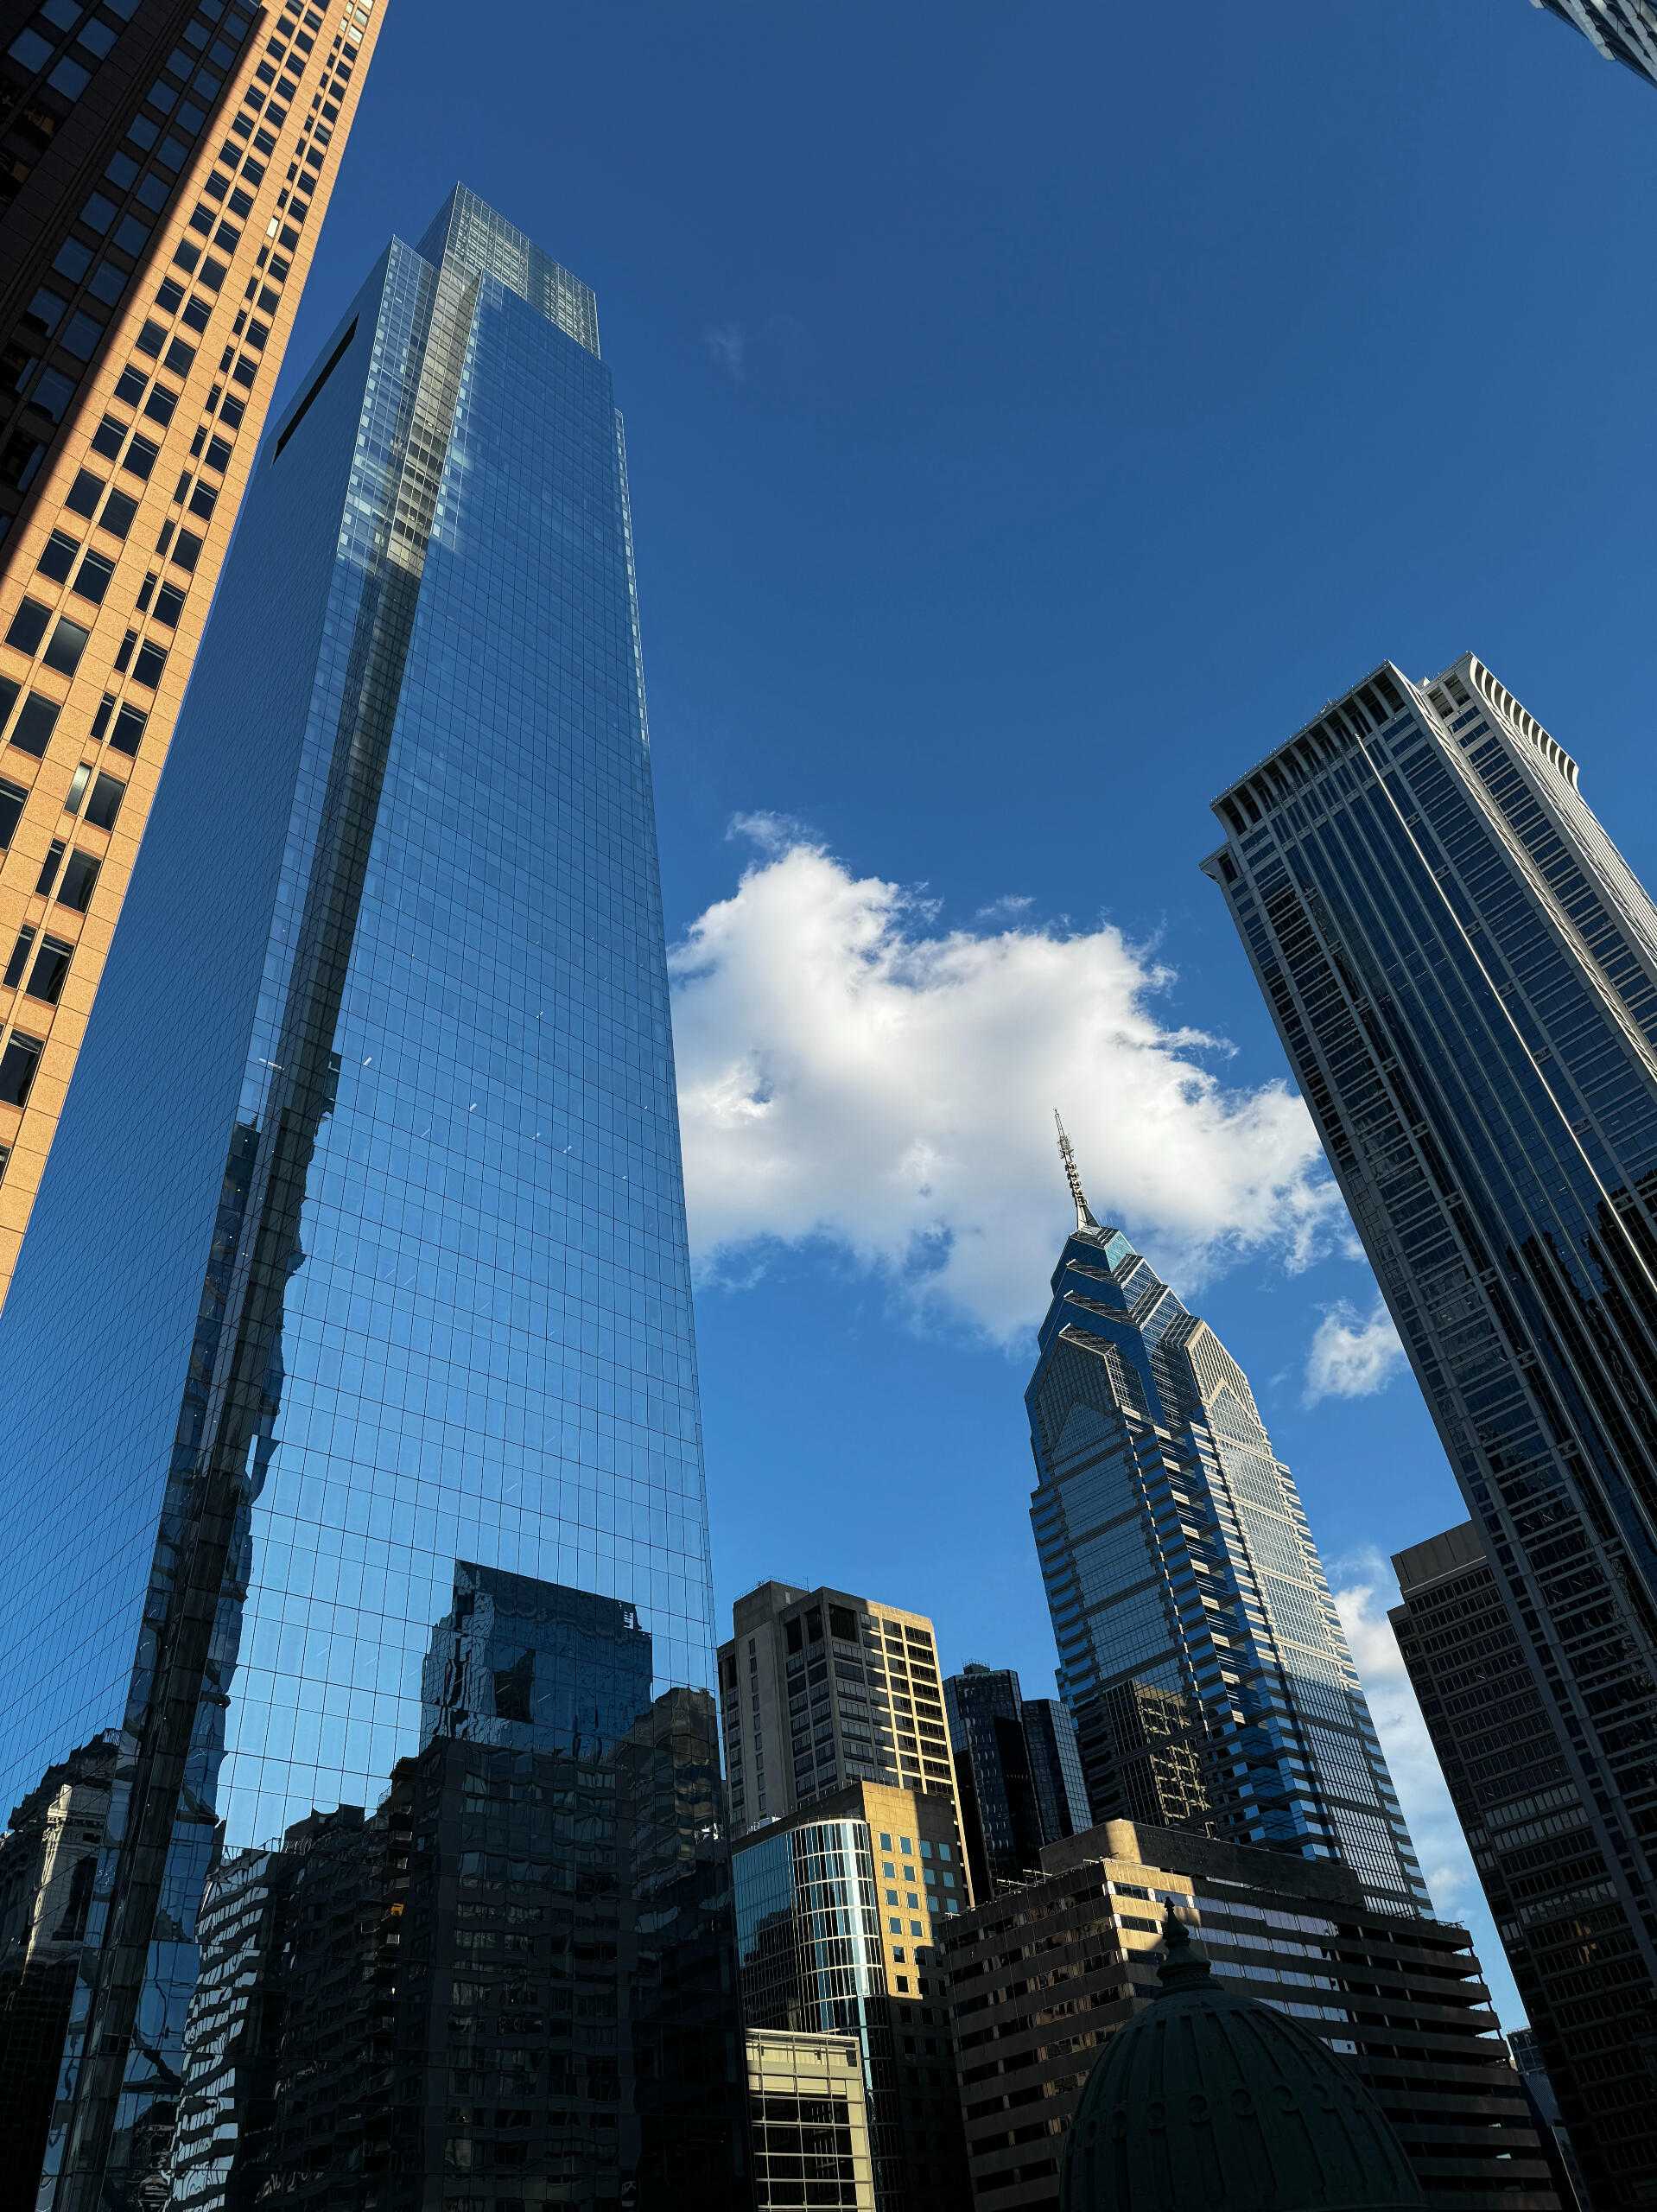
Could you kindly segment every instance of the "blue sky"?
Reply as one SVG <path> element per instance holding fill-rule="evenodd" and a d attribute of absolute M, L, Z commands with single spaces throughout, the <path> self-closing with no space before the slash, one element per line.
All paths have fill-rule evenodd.
<path fill-rule="evenodd" d="M 390 231 L 416 238 L 458 175 L 594 286 L 627 428 L 670 935 L 678 939 L 762 871 L 703 946 L 696 1067 L 776 1043 L 795 1137 L 778 1211 L 702 1205 L 734 1237 L 698 1306 L 715 1548 L 723 1603 L 765 1574 L 844 1584 L 936 1615 L 947 1662 L 1013 1663 L 1042 1692 L 1053 1657 L 1026 1522 L 1025 1350 L 1067 1213 L 1044 1112 L 1063 1105 L 1101 1214 L 1138 1208 L 1148 1248 L 1190 1269 L 1197 1303 L 1250 1374 L 1336 1581 L 1372 1583 L 1371 1621 L 1391 1595 L 1382 1557 L 1463 1516 L 1413 1383 L 1306 1403 L 1308 1350 L 1332 1307 L 1363 1323 L 1374 1294 L 1294 1149 L 1279 1052 L 1199 857 L 1216 842 L 1209 798 L 1385 656 L 1425 677 L 1472 646 L 1582 762 L 1584 790 L 1642 876 L 1654 874 L 1644 738 L 1653 703 L 1650 369 L 1657 325 L 1642 220 L 1657 182 L 1657 96 L 1523 0 L 1279 0 L 1276 6 L 808 9 L 502 6 L 467 22 L 426 0 L 394 0 L 289 355 L 290 390 Z M 960 1146 L 942 1230 L 901 1252 L 923 1164 L 882 1245 L 879 1180 L 911 1107 L 928 1143 Z M 1128 1141 L 1161 1068 L 1178 1142 L 1217 1147 L 1216 1173 L 1159 1173 Z M 1472 1904 L 1458 1843 L 1424 1771 L 1406 1786 L 1445 1904 Z M 1140 1010 L 1128 1046 L 1095 1048 L 1113 978 Z M 953 1233 L 978 1270 L 961 1295 L 926 1286 Z M 1399 1703 L 1381 1635 L 1364 1643 L 1379 1703 Z M 815 1020 L 822 971 L 844 988 L 835 1021 Z M 894 1057 L 870 1031 L 890 1015 L 911 1039 Z M 1282 1156 L 1251 1185 L 1254 1141 Z"/>

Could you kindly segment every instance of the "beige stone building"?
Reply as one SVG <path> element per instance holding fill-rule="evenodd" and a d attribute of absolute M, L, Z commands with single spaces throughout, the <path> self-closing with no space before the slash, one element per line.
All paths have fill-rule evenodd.
<path fill-rule="evenodd" d="M 876 2212 L 868 2113 L 859 2042 L 853 2036 L 754 2030 L 746 2038 L 748 2088 L 753 2130 L 756 2212 L 780 2212 L 783 2207 L 840 2208 L 841 2212 Z"/>

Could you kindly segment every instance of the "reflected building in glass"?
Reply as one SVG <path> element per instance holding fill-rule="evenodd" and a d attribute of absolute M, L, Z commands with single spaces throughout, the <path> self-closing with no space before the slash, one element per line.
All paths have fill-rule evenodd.
<path fill-rule="evenodd" d="M 1120 1232 L 1094 1219 L 1061 1130 L 1077 1222 L 1060 1258 L 1026 1401 L 1038 1476 L 1031 1512 L 1059 1656 L 1061 1688 L 1073 1713 L 1095 1822 L 1119 1817 L 1347 1864 L 1360 1876 L 1373 1909 L 1397 1914 L 1430 1914 L 1430 1899 L 1292 1476 L 1274 1455 L 1246 1378 L 1205 1322 L 1190 1313 Z"/>
<path fill-rule="evenodd" d="M 421 1818 L 466 1822 L 467 1777 L 545 1758 L 620 1770 L 695 1727 L 713 1672 L 712 1605 L 665 970 L 624 449 L 590 291 L 460 188 L 416 248 L 395 239 L 332 334 L 260 457 L 0 1335 L 0 1361 L 36 1386 L 11 1423 L 0 1530 L 17 1561 L 0 1766 L 15 1801 L 76 1745 L 118 1728 L 111 1802 L 47 2171 L 59 2210 L 155 2186 L 171 2152 L 205 1883 L 213 1866 L 213 1943 L 268 1942 L 293 1900 L 333 1884 L 366 1944 L 389 1883 L 415 1883 Z M 571 1647 L 548 1675 L 521 1606 L 531 1586 L 597 1610 L 557 1628 Z M 549 2094 L 552 2031 L 522 2038 Z"/>

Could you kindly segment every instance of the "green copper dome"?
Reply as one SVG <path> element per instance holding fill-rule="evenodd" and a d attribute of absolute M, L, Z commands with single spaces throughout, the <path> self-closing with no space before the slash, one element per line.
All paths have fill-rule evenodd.
<path fill-rule="evenodd" d="M 1152 2005 L 1109 2037 L 1086 2083 L 1065 2145 L 1060 2212 L 1419 2212 L 1425 2202 L 1393 2127 L 1357 2072 L 1292 2018 L 1218 1981 L 1171 1910 L 1159 1989 Z"/>

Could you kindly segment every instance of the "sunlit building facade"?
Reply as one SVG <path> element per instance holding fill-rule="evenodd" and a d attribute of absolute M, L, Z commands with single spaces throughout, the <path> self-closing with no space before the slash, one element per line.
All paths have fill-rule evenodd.
<path fill-rule="evenodd" d="M 1657 8 L 1651 0 L 1532 0 L 1534 6 L 1547 10 L 1580 31 L 1605 58 L 1621 62 L 1657 86 Z"/>
<path fill-rule="evenodd" d="M 387 3 L 351 0 L 342 9 L 255 7 L 244 0 L 52 0 L 37 11 L 7 8 L 0 60 L 0 1304 L 6 1297 L 299 304 Z"/>
<path fill-rule="evenodd" d="M 1030 1508 L 1060 1661 L 1060 1685 L 1073 1713 L 1095 1821 L 1122 1817 L 1349 1864 L 1377 1910 L 1414 1915 L 1431 1910 L 1430 1900 L 1294 1483 L 1273 1453 L 1247 1380 L 1205 1322 L 1190 1313 L 1119 1231 L 1096 1224 L 1064 1147 L 1078 1217 L 1057 1266 L 1026 1402 L 1038 1477 Z"/>
<path fill-rule="evenodd" d="M 11 1420 L 1 1529 L 22 1578 L 0 1731 L 0 1776 L 16 1796 L 99 1728 L 120 1729 L 112 1802 L 48 2171 L 59 2212 L 154 2187 L 171 2153 L 204 1883 L 216 1861 L 283 1840 L 308 1819 L 378 1821 L 401 1763 L 470 1741 L 482 1691 L 536 1719 L 531 1637 L 463 1680 L 434 1656 L 434 1624 L 454 1617 L 460 1563 L 629 1608 L 641 1637 L 628 1723 L 714 1682 L 713 1616 L 667 990 L 624 448 L 591 291 L 460 188 L 416 247 L 395 239 L 330 336 L 262 455 L 0 1336 L 0 1363 L 33 1383 Z M 574 1700 L 607 1746 L 620 1723 L 595 1690 Z"/>
<path fill-rule="evenodd" d="M 1227 842 L 1203 864 L 1226 900 L 1428 1404 L 1558 1748 L 1522 1842 L 1529 1859 L 1503 1932 L 1520 1975 L 1538 1952 L 1576 1955 L 1571 1984 L 1532 2023 L 1599 2212 L 1657 2192 L 1657 2113 L 1649 2034 L 1631 2035 L 1631 2018 L 1657 2021 L 1657 911 L 1583 799 L 1575 760 L 1475 655 L 1420 683 L 1388 663 L 1334 702 L 1215 801 Z"/>

